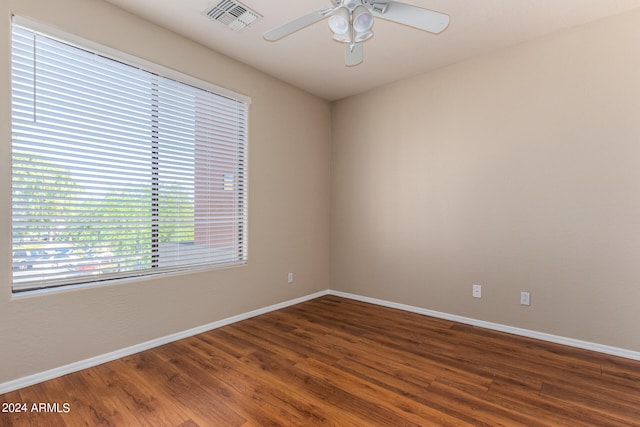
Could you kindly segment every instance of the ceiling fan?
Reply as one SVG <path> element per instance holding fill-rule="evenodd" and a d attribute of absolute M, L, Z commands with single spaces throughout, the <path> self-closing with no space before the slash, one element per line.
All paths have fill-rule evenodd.
<path fill-rule="evenodd" d="M 442 32 L 449 24 L 450 17 L 446 14 L 395 1 L 381 0 L 331 0 L 332 6 L 302 16 L 281 26 L 264 33 L 263 38 L 268 41 L 276 41 L 328 17 L 328 24 L 333 33 L 334 40 L 344 43 L 345 47 L 345 66 L 353 66 L 360 64 L 363 60 L 363 48 L 362 43 L 373 36 L 374 17 L 383 19 L 402 24 L 436 34 Z"/>

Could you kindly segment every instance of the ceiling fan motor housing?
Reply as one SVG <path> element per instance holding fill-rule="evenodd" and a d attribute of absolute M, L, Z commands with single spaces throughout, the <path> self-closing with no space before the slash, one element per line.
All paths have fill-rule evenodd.
<path fill-rule="evenodd" d="M 357 6 L 362 5 L 362 1 L 360 0 L 344 0 L 341 5 L 347 8 L 351 11 L 353 11 Z"/>

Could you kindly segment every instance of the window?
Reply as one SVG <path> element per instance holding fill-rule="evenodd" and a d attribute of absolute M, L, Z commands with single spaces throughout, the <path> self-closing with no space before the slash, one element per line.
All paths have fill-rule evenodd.
<path fill-rule="evenodd" d="M 13 292 L 128 277 L 240 264 L 247 261 L 247 144 L 248 98 L 160 67 L 117 54 L 116 60 L 82 43 L 76 44 L 31 29 L 19 20 L 12 27 L 12 213 Z"/>

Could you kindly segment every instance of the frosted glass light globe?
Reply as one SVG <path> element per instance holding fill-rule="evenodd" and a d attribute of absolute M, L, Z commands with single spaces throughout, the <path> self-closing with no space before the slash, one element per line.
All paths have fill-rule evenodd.
<path fill-rule="evenodd" d="M 347 33 L 349 29 L 349 21 L 345 17 L 341 15 L 335 14 L 329 18 L 328 23 L 330 28 L 335 34 L 342 35 Z"/>

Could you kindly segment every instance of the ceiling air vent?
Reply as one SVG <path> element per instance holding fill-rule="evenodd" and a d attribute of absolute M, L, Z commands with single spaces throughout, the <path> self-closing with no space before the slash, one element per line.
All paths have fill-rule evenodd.
<path fill-rule="evenodd" d="M 240 31 L 248 27 L 254 22 L 263 17 L 262 16 L 245 5 L 235 0 L 222 0 L 211 8 L 203 12 L 212 19 L 221 23 L 235 31 Z"/>

